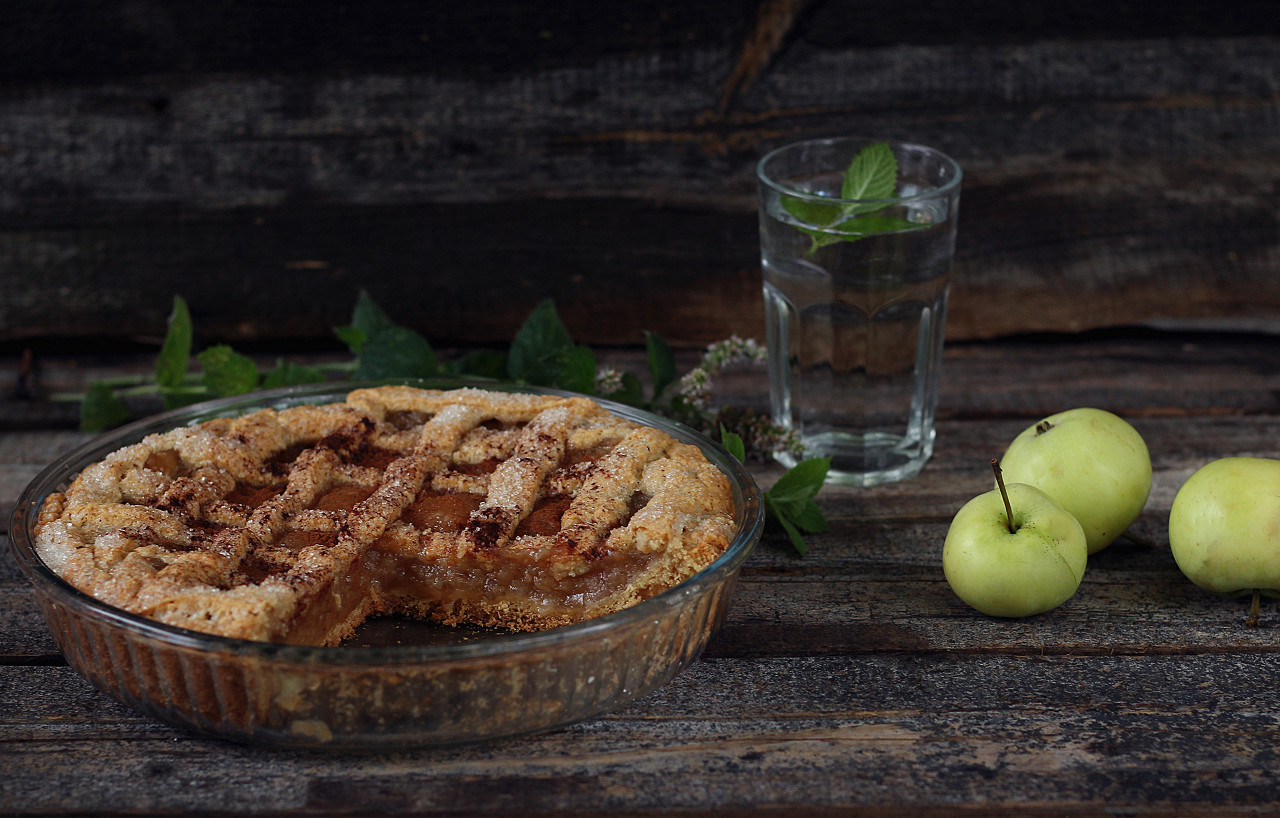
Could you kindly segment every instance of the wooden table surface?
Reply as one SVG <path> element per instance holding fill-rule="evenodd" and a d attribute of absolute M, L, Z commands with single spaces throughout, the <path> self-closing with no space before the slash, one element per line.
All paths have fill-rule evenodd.
<path fill-rule="evenodd" d="M 163 725 L 103 696 L 65 665 L 7 548 L 0 557 L 0 811 L 7 814 L 262 813 L 297 815 L 386 814 L 832 814 L 943 815 L 994 812 L 1040 815 L 1252 814 L 1280 807 L 1278 607 L 1264 603 L 1258 628 L 1246 627 L 1246 602 L 1209 596 L 1181 576 L 1169 553 L 1166 518 L 1178 487 L 1198 466 L 1226 455 L 1280 456 L 1280 338 L 1266 334 L 1163 334 L 1152 331 L 949 345 L 935 457 L 916 480 L 870 489 L 828 488 L 818 498 L 831 524 L 802 559 L 771 534 L 747 562 L 725 625 L 701 659 L 664 688 L 616 712 L 542 735 L 479 745 L 386 754 L 322 754 L 234 745 Z M 1129 418 L 1150 445 L 1154 468 L 1153 494 L 1130 536 L 1092 557 L 1078 595 L 1054 612 L 1023 620 L 996 620 L 973 612 L 950 593 L 939 559 L 950 517 L 966 500 L 989 486 L 988 460 L 1037 416 L 1080 404 L 1108 408 Z M 0 499 L 5 521 L 18 493 L 45 463 L 86 437 L 59 424 L 65 414 L 9 397 L 0 434 Z M 137 363 L 66 358 L 41 362 L 45 382 L 69 383 Z M 3 359 L 6 392 L 20 363 Z M 763 485 L 776 478 L 776 468 L 758 468 Z"/>

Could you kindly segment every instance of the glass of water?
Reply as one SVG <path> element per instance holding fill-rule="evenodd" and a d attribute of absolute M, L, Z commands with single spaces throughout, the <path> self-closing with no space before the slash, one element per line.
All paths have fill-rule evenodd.
<path fill-rule="evenodd" d="M 867 486 L 915 476 L 932 454 L 939 379 L 962 171 L 956 161 L 929 147 L 878 140 L 835 138 L 797 142 L 772 151 L 758 163 L 759 218 L 773 422 L 797 435 L 803 447 L 803 456 L 780 455 L 778 460 L 789 467 L 805 457 L 831 457 L 828 482 Z"/>

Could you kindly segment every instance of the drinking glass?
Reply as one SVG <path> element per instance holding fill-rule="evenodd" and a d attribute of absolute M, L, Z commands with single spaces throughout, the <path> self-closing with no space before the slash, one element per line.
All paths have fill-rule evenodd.
<path fill-rule="evenodd" d="M 796 142 L 769 152 L 758 164 L 759 220 L 773 422 L 797 435 L 804 454 L 777 457 L 785 466 L 818 455 L 832 458 L 827 482 L 865 486 L 915 477 L 933 452 L 940 369 L 962 173 L 957 162 L 929 146 L 844 137 Z M 894 159 L 876 164 L 887 184 L 875 199 L 860 198 L 861 185 L 845 186 L 846 172 L 861 152 L 874 145 L 866 154 L 887 160 L 885 145 Z M 887 187 L 889 172 L 897 178 Z"/>

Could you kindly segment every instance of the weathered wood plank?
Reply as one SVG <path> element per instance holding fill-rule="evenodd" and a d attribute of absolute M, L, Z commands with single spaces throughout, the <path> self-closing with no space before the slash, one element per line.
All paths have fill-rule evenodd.
<path fill-rule="evenodd" d="M 0 497 L 6 498 L 0 501 L 0 514 L 5 522 L 0 528 L 7 532 L 9 527 L 8 520 L 14 509 L 18 496 L 39 473 L 43 469 L 42 465 L 6 465 L 0 472 Z"/>
<path fill-rule="evenodd" d="M 139 13 L 126 4 L 65 1 L 2 10 L 0 75 L 9 80 L 94 80 L 101 77 L 132 78 L 167 73 L 225 73 L 340 74 L 358 70 L 398 72 L 428 69 L 447 75 L 467 74 L 488 77 L 575 65 L 603 55 L 676 50 L 709 43 L 734 44 L 751 23 L 756 4 L 739 0 L 708 0 L 695 8 L 673 0 L 651 0 L 609 10 L 591 2 L 565 2 L 537 10 L 519 2 L 496 2 L 432 8 L 429 15 L 414 0 L 387 0 L 373 13 L 328 0 L 306 3 L 289 0 L 267 4 L 244 0 L 229 0 L 214 11 L 202 3 L 179 0 Z M 1252 28 L 1217 24 L 1225 34 L 1252 33 Z"/>
<path fill-rule="evenodd" d="M 92 435 L 76 432 L 57 431 L 47 429 L 26 431 L 20 434 L 0 434 L 0 463 L 6 468 L 18 465 L 32 465 L 42 467 L 62 454 L 91 439 Z M 7 496 L 9 492 L 4 492 L 2 496 Z"/>
<path fill-rule="evenodd" d="M 1280 169 L 1275 74 L 1280 44 L 1275 38 L 1041 41 L 1012 45 L 857 48 L 814 34 L 812 14 L 762 75 L 720 113 L 722 82 L 735 63 L 736 45 L 721 39 L 681 49 L 592 56 L 574 65 L 508 74 L 397 73 L 228 75 L 181 72 L 58 86 L 21 84 L 0 95 L 1 270 L 0 341 L 157 335 L 179 274 L 209 333 L 223 339 L 327 339 L 361 285 L 405 309 L 403 320 L 444 340 L 478 343 L 508 339 L 519 317 L 543 296 L 554 296 L 582 341 L 633 344 L 645 329 L 693 344 L 761 327 L 751 167 L 765 149 L 798 136 L 856 131 L 911 138 L 952 151 L 967 168 L 951 335 L 959 339 L 1148 322 L 1276 327 L 1280 306 L 1271 271 L 1279 233 L 1271 199 Z"/>
<path fill-rule="evenodd" d="M 536 303 L 550 296 L 580 341 L 603 344 L 633 344 L 649 330 L 680 344 L 705 343 L 733 335 L 763 335 L 755 216 L 629 202 L 574 199 L 478 205 L 330 206 L 255 209 L 189 219 L 170 207 L 146 213 L 125 208 L 110 223 L 32 228 L 0 237 L 0 265 L 13 273 L 4 277 L 0 340 L 40 345 L 39 338 L 137 338 L 161 336 L 174 294 L 187 298 L 206 337 L 225 340 L 301 339 L 332 345 L 331 327 L 345 324 L 359 289 L 368 288 L 383 304 L 394 304 L 400 320 L 445 343 L 504 343 Z M 955 339 L 989 338 L 1030 331 L 1074 331 L 1135 324 L 1276 330 L 1280 303 L 1269 273 L 1279 231 L 1267 200 L 1278 173 L 1265 170 L 1243 178 L 1239 201 L 1186 206 L 1162 179 L 1179 160 L 1128 169 L 1148 180 L 1115 188 L 1115 166 L 1076 166 L 1033 185 L 1009 178 L 985 180 L 976 168 L 966 190 L 949 333 Z M 1220 169 L 1207 168 L 1182 180 L 1182 192 L 1219 185 Z M 1060 188 L 1071 183 L 1092 190 L 1088 200 L 1063 200 Z M 493 237 L 492 224 L 503 224 L 502 237 Z"/>
<path fill-rule="evenodd" d="M 1262 415 L 1280 410 L 1280 336 L 1267 333 L 1216 334 L 1206 333 L 1125 332 L 1058 335 L 972 343 L 950 342 L 945 349 L 939 415 L 943 422 L 997 417 L 1033 419 L 1073 406 L 1096 405 L 1129 417 L 1196 416 L 1210 428 L 1217 415 Z M 58 351 L 34 356 L 34 371 L 22 381 L 25 397 L 15 398 L 8 392 L 0 401 L 0 428 L 43 430 L 76 425 L 79 407 L 73 402 L 50 402 L 51 395 L 82 393 L 95 381 L 122 376 L 146 376 L 152 371 L 159 338 L 149 350 L 92 357 Z M 720 376 L 716 382 L 715 398 L 724 404 L 768 410 L 767 383 L 761 369 Z M 633 347 L 597 348 L 600 363 L 647 378 L 644 351 Z M 280 359 L 302 364 L 351 362 L 350 353 L 318 353 L 297 350 L 254 355 L 262 367 L 271 368 Z M 20 354 L 0 355 L 0 385 L 13 388 L 23 367 Z M 696 364 L 700 350 L 682 350 L 678 356 L 678 370 L 683 373 Z M 139 413 L 160 411 L 159 400 L 135 402 Z M 458 353 L 442 347 L 439 354 L 448 361 Z M 196 351 L 213 343 L 199 338 Z M 83 438 L 58 443 L 70 447 Z M 940 438 L 939 448 L 948 444 L 949 436 Z"/>
<path fill-rule="evenodd" d="M 609 56 L 569 69 L 499 77 L 433 74 L 164 76 L 63 86 L 16 87 L 0 96 L 0 132 L 11 151 L 0 178 L 11 183 L 3 210 L 27 219 L 63 210 L 107 219 L 111 205 L 188 204 L 187 222 L 204 210 L 348 202 L 370 205 L 502 202 L 610 194 L 641 201 L 711 204 L 745 213 L 754 209 L 754 162 L 766 149 L 803 133 L 872 132 L 912 138 L 947 149 L 972 168 L 1022 177 L 1029 186 L 1053 177 L 1047 159 L 1066 165 L 1064 201 L 1113 191 L 1126 181 L 1185 199 L 1196 170 L 1230 173 L 1241 194 L 1200 190 L 1203 201 L 1239 201 L 1274 173 L 1276 103 L 1272 95 L 1279 40 L 1257 37 L 1231 40 L 1042 41 L 1013 48 L 822 48 L 798 38 L 723 121 L 707 117 L 717 104 L 718 81 L 733 61 L 729 47 Z M 1108 161 L 1108 179 L 1075 176 L 1069 169 Z M 574 94 L 584 88 L 609 88 L 609 94 L 584 107 Z M 1231 136 L 1241 151 L 1228 158 L 1210 138 Z M 1120 160 L 1183 160 L 1156 165 Z"/>
<path fill-rule="evenodd" d="M 0 811 L 114 814 L 262 810 L 283 814 L 497 814 L 517 807 L 525 814 L 726 814 L 756 812 L 903 815 L 1006 814 L 1247 815 L 1270 810 L 1277 798 L 1271 772 L 1280 722 L 1271 703 L 1280 654 L 1274 638 L 1280 612 L 1268 601 L 1257 629 L 1244 627 L 1244 602 L 1204 594 L 1180 575 L 1167 549 L 1166 516 L 1180 482 L 1207 459 L 1228 454 L 1273 454 L 1280 395 L 1275 340 L 1268 336 L 1154 335 L 1032 339 L 951 347 L 946 410 L 934 459 L 917 480 L 862 490 L 831 488 L 819 496 L 832 530 L 812 538 L 805 559 L 772 537 L 749 558 L 724 626 L 703 657 L 673 682 L 621 711 L 541 736 L 423 752 L 337 756 L 268 751 L 205 740 L 157 723 L 99 694 L 60 660 L 40 618 L 34 595 L 0 541 Z M 953 510 L 989 484 L 985 462 L 1035 416 L 1078 403 L 1100 405 L 1130 414 L 1154 454 L 1154 490 L 1136 535 L 1092 557 L 1078 595 L 1050 614 L 1012 622 L 980 616 L 953 597 L 940 571 L 940 546 Z M 46 430 L 0 433 L 0 479 L 14 482 L 85 435 Z M 45 369 L 50 384 L 71 385 L 138 365 L 136 359 L 83 369 Z M 758 375 L 732 381 L 739 395 L 759 392 Z M 756 468 L 766 486 L 779 474 L 777 467 Z"/>
<path fill-rule="evenodd" d="M 0 664 L 64 664 L 59 650 L 48 630 L 34 592 L 23 580 L 11 581 L 5 577 L 5 572 L 17 573 L 11 558 L 6 556 L 0 563 L 8 562 L 7 566 L 0 565 L 0 603 L 4 606 L 0 616 Z"/>
<path fill-rule="evenodd" d="M 0 668 L 0 698 L 25 708 L 2 723 L 9 771 L 0 793 L 30 809 L 75 809 L 91 803 L 105 814 L 141 807 L 160 810 L 208 809 L 231 787 L 255 807 L 296 814 L 377 809 L 416 814 L 450 813 L 463 803 L 481 815 L 517 805 L 528 814 L 545 814 L 585 805 L 599 811 L 764 809 L 803 805 L 819 808 L 883 805 L 942 811 L 967 803 L 1030 809 L 1104 804 L 1142 814 L 1142 810 L 1245 809 L 1274 797 L 1273 783 L 1264 771 L 1280 724 L 1256 702 L 1269 696 L 1280 656 L 1175 658 L 958 657 L 947 663 L 911 656 L 740 662 L 731 660 L 700 661 L 662 690 L 618 713 L 549 734 L 494 744 L 416 753 L 344 757 L 261 751 L 179 736 L 87 696 L 69 703 L 42 695 L 67 668 Z M 70 710 L 77 715 L 52 723 L 48 716 Z M 31 684 L 14 684 L 18 671 Z"/>
<path fill-rule="evenodd" d="M 534 10 L 517 1 L 436 7 L 428 17 L 413 0 L 381 2 L 377 14 L 359 13 L 334 0 L 263 4 L 245 0 L 227 0 L 215 11 L 198 1 L 175 0 L 137 15 L 127 4 L 64 1 L 4 8 L 0 33 L 0 76 L 11 81 L 55 79 L 65 81 L 142 77 L 164 73 L 341 73 L 355 70 L 399 72 L 426 68 L 447 75 L 468 74 L 491 77 L 574 66 L 603 55 L 667 52 L 693 47 L 739 47 L 763 10 L 760 3 L 738 0 L 707 0 L 694 7 L 676 0 L 649 0 L 609 10 L 584 0 Z M 1265 0 L 1241 0 L 1226 14 L 1189 0 L 1171 0 L 1158 6 L 1095 9 L 1091 4 L 1040 8 L 983 0 L 884 7 L 869 15 L 840 2 L 791 3 L 796 10 L 789 35 L 823 48 L 878 48 L 895 45 L 1009 45 L 1036 39 L 1091 40 L 1180 37 L 1190 31 L 1204 38 L 1255 36 L 1275 20 L 1275 6 Z"/>
<path fill-rule="evenodd" d="M 0 535 L 0 589 L 9 586 L 20 586 L 25 584 L 24 578 L 11 552 L 8 535 Z"/>

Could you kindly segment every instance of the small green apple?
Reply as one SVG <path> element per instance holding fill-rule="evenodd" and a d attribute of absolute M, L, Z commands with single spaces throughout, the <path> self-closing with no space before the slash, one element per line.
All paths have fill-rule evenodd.
<path fill-rule="evenodd" d="M 943 571 L 950 586 L 960 599 L 984 614 L 1002 617 L 1024 617 L 1052 610 L 1073 596 L 1083 577 L 1088 555 L 1086 536 L 1077 520 L 1044 492 L 1026 484 L 1004 483 L 997 468 L 997 489 L 974 497 L 957 512 L 946 535 L 943 552 Z"/>
<path fill-rule="evenodd" d="M 1140 434 L 1125 420 L 1110 412 L 1093 408 L 1076 408 L 1052 415 L 1027 428 L 1013 440 L 1001 461 L 1006 481 L 1032 484 L 1044 491 L 1077 518 L 1086 534 L 1089 554 L 1096 553 L 1116 540 L 1143 510 L 1151 489 L 1152 469 L 1148 449 Z"/>
<path fill-rule="evenodd" d="M 1181 571 L 1195 584 L 1211 592 L 1229 595 L 1242 595 L 1261 590 L 1271 597 L 1280 594 L 1280 460 L 1254 457 L 1228 457 L 1210 462 L 1195 472 L 1178 491 L 1170 512 L 1169 537 L 1172 554 Z"/>

